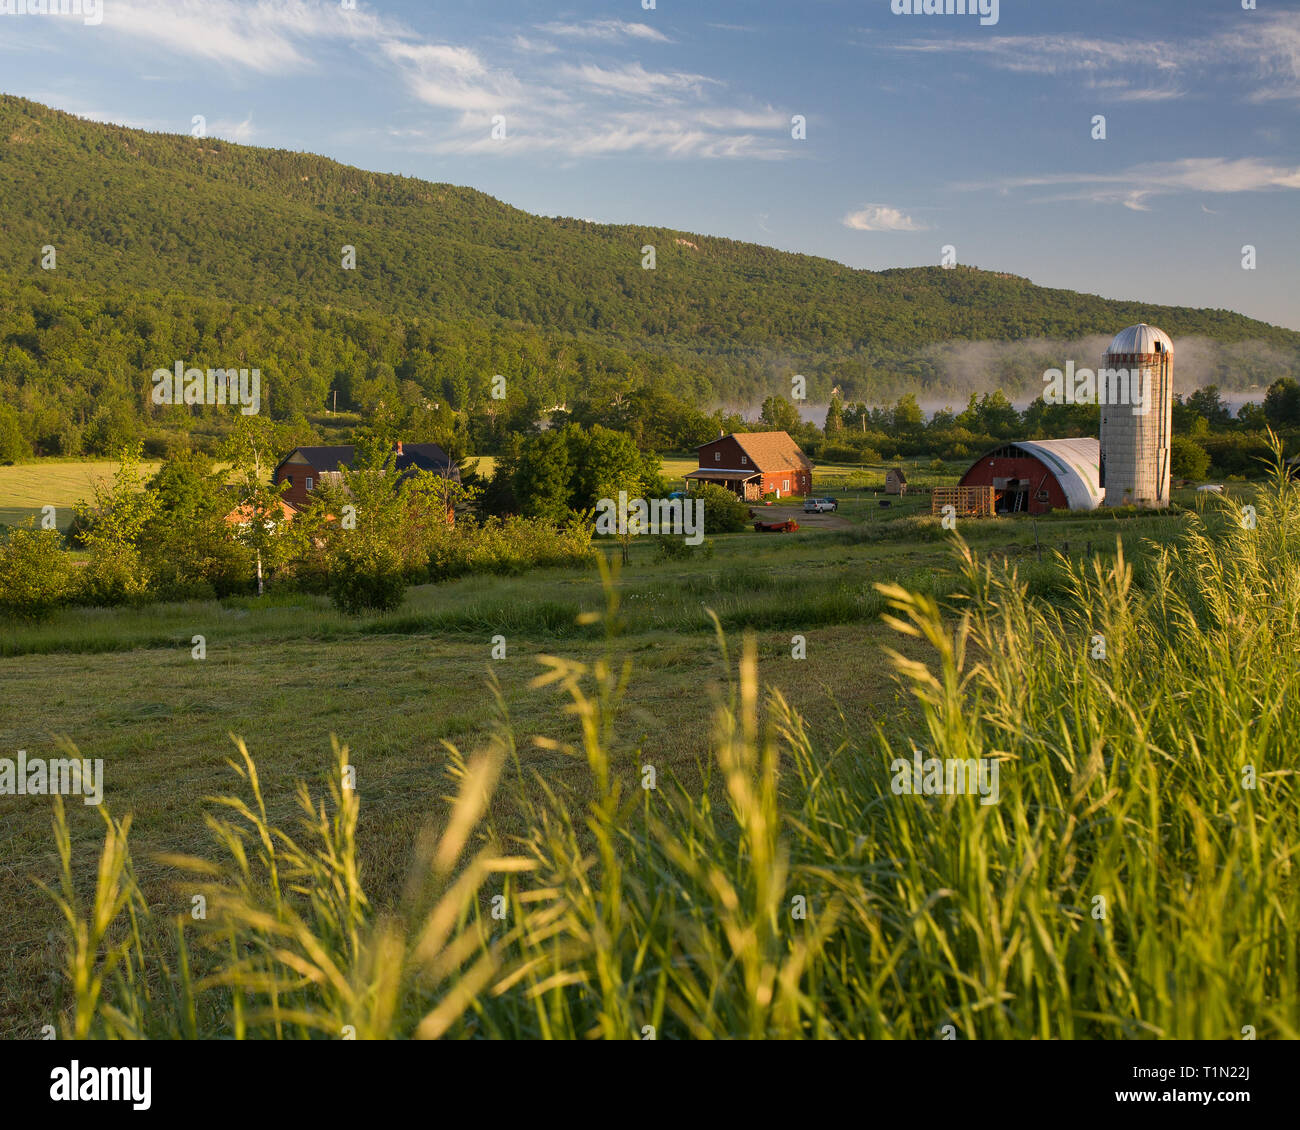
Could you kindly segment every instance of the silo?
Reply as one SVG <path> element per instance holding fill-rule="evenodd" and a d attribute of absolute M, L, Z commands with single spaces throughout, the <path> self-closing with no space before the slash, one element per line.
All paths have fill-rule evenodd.
<path fill-rule="evenodd" d="M 1173 342 L 1163 331 L 1144 323 L 1128 327 L 1116 335 L 1104 356 L 1102 369 L 1097 375 L 1097 395 L 1100 406 L 1100 480 L 1106 506 L 1165 507 L 1169 502 L 1173 383 Z"/>

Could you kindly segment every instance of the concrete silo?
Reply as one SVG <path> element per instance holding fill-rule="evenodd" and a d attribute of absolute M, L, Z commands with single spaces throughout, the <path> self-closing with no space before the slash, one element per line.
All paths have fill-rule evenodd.
<path fill-rule="evenodd" d="M 1116 335 L 1104 356 L 1102 369 L 1097 375 L 1097 396 L 1100 407 L 1100 481 L 1106 506 L 1164 507 L 1169 504 L 1174 348 L 1171 339 L 1162 331 L 1145 323 L 1131 326 Z"/>

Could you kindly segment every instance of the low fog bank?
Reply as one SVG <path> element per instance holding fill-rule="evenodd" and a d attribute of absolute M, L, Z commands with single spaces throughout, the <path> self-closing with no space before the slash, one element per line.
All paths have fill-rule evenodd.
<path fill-rule="evenodd" d="M 822 425 L 832 389 L 838 392 L 843 403 L 865 402 L 870 406 L 891 406 L 905 393 L 911 392 L 927 415 L 946 408 L 961 412 L 971 396 L 1000 391 L 1021 411 L 1044 391 L 1044 372 L 1074 363 L 1075 368 L 1098 369 L 1112 336 L 1099 334 L 1076 339 L 1033 339 L 1013 342 L 955 341 L 928 346 L 906 361 L 860 365 L 828 365 L 820 370 L 801 369 L 787 358 L 772 364 L 776 390 L 790 400 L 789 373 L 807 372 L 809 399 L 796 403 L 803 419 Z M 1228 344 L 1200 336 L 1175 337 L 1174 392 L 1184 397 L 1201 387 L 1215 384 L 1234 413 L 1244 403 L 1261 403 L 1270 384 L 1284 376 L 1300 377 L 1300 354 L 1256 339 Z M 722 407 L 757 419 L 762 398 L 752 402 L 727 404 Z"/>

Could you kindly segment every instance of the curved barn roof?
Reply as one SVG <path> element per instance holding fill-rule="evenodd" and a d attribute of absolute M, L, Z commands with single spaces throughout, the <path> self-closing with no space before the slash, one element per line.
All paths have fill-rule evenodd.
<path fill-rule="evenodd" d="M 1013 447 L 1041 461 L 1054 475 L 1061 487 L 1071 510 L 1095 510 L 1102 504 L 1103 492 L 1099 484 L 1100 472 L 1100 441 L 1094 437 L 1059 440 L 1017 441 L 1011 444 L 1003 444 L 982 455 L 976 463 L 994 456 L 1008 447 Z"/>
<path fill-rule="evenodd" d="M 1173 354 L 1174 348 L 1171 338 L 1160 329 L 1145 323 L 1141 323 L 1129 327 L 1119 332 L 1112 341 L 1107 351 L 1111 355 L 1134 354 L 1152 354 L 1159 351 Z M 1155 347 L 1160 344 L 1160 351 Z"/>
<path fill-rule="evenodd" d="M 1059 440 L 1019 441 L 1016 445 L 1038 458 L 1054 472 L 1072 510 L 1091 510 L 1101 506 L 1103 492 L 1099 484 L 1100 470 L 1100 442 L 1096 437 Z"/>

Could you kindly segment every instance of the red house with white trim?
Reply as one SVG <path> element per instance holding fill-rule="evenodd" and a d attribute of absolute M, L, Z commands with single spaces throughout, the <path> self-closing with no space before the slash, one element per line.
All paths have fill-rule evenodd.
<path fill-rule="evenodd" d="M 708 482 L 723 486 L 749 500 L 757 500 L 768 494 L 784 497 L 811 494 L 814 465 L 785 431 L 734 433 L 698 447 L 699 468 L 686 476 L 688 487 L 694 482 Z"/>

